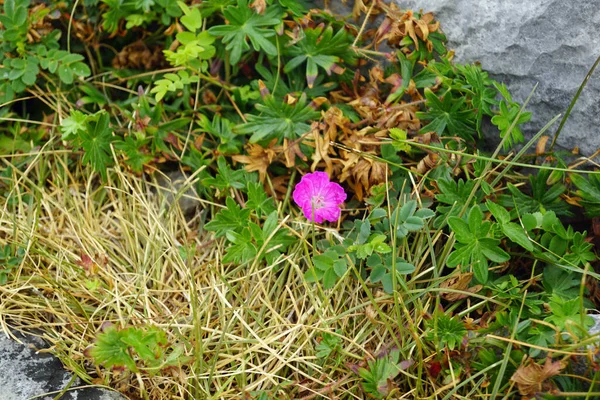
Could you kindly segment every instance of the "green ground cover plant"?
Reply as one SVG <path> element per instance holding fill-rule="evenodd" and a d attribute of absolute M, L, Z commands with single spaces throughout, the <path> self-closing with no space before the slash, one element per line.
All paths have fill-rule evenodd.
<path fill-rule="evenodd" d="M 112 388 L 133 399 L 403 398 L 407 399 L 596 398 L 600 395 L 596 344 L 599 336 L 588 333 L 599 301 L 597 255 L 600 179 L 591 159 L 571 157 L 546 145 L 558 116 L 527 142 L 520 128 L 532 117 L 501 83 L 492 80 L 479 64 L 457 65 L 433 14 L 407 10 L 379 1 L 356 0 L 351 16 L 335 15 L 309 2 L 285 0 L 98 0 L 30 1 L 4 0 L 0 6 L 0 319 L 4 332 L 34 331 L 84 383 Z M 484 121 L 497 131 L 497 149 L 482 150 Z M 167 178 L 176 172 L 185 183 L 171 186 Z M 195 202 L 191 212 L 182 207 L 183 200 Z"/>

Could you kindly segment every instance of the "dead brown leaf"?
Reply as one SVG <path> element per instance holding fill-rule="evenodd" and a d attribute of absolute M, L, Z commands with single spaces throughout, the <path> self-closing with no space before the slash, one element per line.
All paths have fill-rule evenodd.
<path fill-rule="evenodd" d="M 440 287 L 444 289 L 451 289 L 466 292 L 472 293 L 476 293 L 484 287 L 481 285 L 476 285 L 469 288 L 469 285 L 473 277 L 473 273 L 458 273 L 449 279 L 441 283 Z M 468 297 L 468 295 L 464 293 L 446 292 L 442 292 L 442 297 L 449 301 L 454 301 L 462 299 Z"/>
<path fill-rule="evenodd" d="M 528 365 L 521 365 L 513 375 L 510 380 L 516 383 L 520 394 L 526 396 L 532 396 L 539 392 L 548 391 L 554 387 L 552 383 L 545 381 L 548 379 L 559 374 L 562 368 L 565 368 L 560 361 L 553 362 L 551 358 L 547 358 L 545 364 L 541 366 L 531 360 L 528 361 Z"/>
<path fill-rule="evenodd" d="M 131 69 L 154 70 L 159 69 L 165 66 L 166 62 L 162 51 L 162 47 L 158 46 L 148 47 L 141 39 L 124 47 L 112 61 L 113 68 L 124 69 Z"/>
<path fill-rule="evenodd" d="M 267 5 L 265 0 L 254 0 L 249 6 L 255 10 L 257 14 L 262 14 L 265 12 Z"/>
<path fill-rule="evenodd" d="M 267 148 L 263 148 L 260 144 L 249 143 L 246 147 L 246 153 L 249 155 L 236 155 L 232 156 L 232 160 L 246 164 L 245 169 L 249 172 L 258 171 L 260 182 L 264 182 L 266 177 L 268 168 L 277 156 L 278 152 L 282 150 L 281 146 L 276 146 L 277 139 L 273 139 L 269 144 Z"/>
<path fill-rule="evenodd" d="M 549 136 L 541 136 L 536 146 L 536 155 L 539 156 L 545 153 L 546 145 L 549 139 Z"/>

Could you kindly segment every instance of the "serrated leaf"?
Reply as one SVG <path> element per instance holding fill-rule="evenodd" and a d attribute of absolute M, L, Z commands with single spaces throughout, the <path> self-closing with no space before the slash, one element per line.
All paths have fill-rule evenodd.
<path fill-rule="evenodd" d="M 317 118 L 321 115 L 307 103 L 306 96 L 302 95 L 294 105 L 291 105 L 286 102 L 277 100 L 272 96 L 267 96 L 264 100 L 264 104 L 256 103 L 256 108 L 260 115 L 250 114 L 247 115 L 247 123 L 240 125 L 235 129 L 237 133 L 246 134 L 252 134 L 249 141 L 253 143 L 260 142 L 267 142 L 276 137 L 279 143 L 285 138 L 296 140 L 310 130 L 310 126 L 309 122 Z"/>
<path fill-rule="evenodd" d="M 323 288 L 326 289 L 330 289 L 334 287 L 336 282 L 337 282 L 338 277 L 334 269 L 330 268 L 324 272 L 322 280 L 323 280 Z"/>
<path fill-rule="evenodd" d="M 115 366 L 126 366 L 130 371 L 135 372 L 137 371 L 136 364 L 128 352 L 128 345 L 122 341 L 123 335 L 122 331 L 118 331 L 113 327 L 109 327 L 104 332 L 99 334 L 96 340 L 96 342 L 90 353 L 94 360 L 98 364 L 102 364 L 107 368 L 111 368 Z"/>
<path fill-rule="evenodd" d="M 342 259 L 334 261 L 333 268 L 337 275 L 340 277 L 344 276 L 347 271 L 347 264 L 345 259 Z"/>
<path fill-rule="evenodd" d="M 211 27 L 209 31 L 212 35 L 224 37 L 222 42 L 226 44 L 226 48 L 230 53 L 230 60 L 231 64 L 236 64 L 240 61 L 242 54 L 250 49 L 249 40 L 256 52 L 262 50 L 267 54 L 271 56 L 277 56 L 277 48 L 268 40 L 275 35 L 275 31 L 274 26 L 280 24 L 282 15 L 278 7 L 268 7 L 263 14 L 256 13 L 253 8 L 249 7 L 247 0 L 237 0 L 237 6 L 229 6 L 222 12 L 229 25 L 220 25 Z"/>
<path fill-rule="evenodd" d="M 373 267 L 370 274 L 370 280 L 373 284 L 374 283 L 380 282 L 383 277 L 388 271 L 386 267 L 382 265 L 378 265 L 374 267 Z"/>
<path fill-rule="evenodd" d="M 61 139 L 66 140 L 71 140 L 78 136 L 79 132 L 83 131 L 86 127 L 85 124 L 87 120 L 87 116 L 80 111 L 76 110 L 71 110 L 69 117 L 62 120 L 60 129 L 62 133 Z"/>
<path fill-rule="evenodd" d="M 243 209 L 230 197 L 226 197 L 226 208 L 221 210 L 214 216 L 212 220 L 205 225 L 205 229 L 211 231 L 215 231 L 217 237 L 224 237 L 228 231 L 241 229 L 247 225 L 251 210 L 247 209 Z"/>
<path fill-rule="evenodd" d="M 112 155 L 111 144 L 115 139 L 110 128 L 110 119 L 108 113 L 101 111 L 94 115 L 88 116 L 85 122 L 86 128 L 78 133 L 77 143 L 84 149 L 84 155 L 81 162 L 85 165 L 91 165 L 93 169 L 101 175 L 104 180 L 107 176 L 107 168 L 113 165 L 114 161 Z"/>
<path fill-rule="evenodd" d="M 312 260 L 315 267 L 323 271 L 329 270 L 333 267 L 334 259 L 328 255 L 326 254 L 321 254 L 323 255 L 319 255 L 313 256 Z"/>

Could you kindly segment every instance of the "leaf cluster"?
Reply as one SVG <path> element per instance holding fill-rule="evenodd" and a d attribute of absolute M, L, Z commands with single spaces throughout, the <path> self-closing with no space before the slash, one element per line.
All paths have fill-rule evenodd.
<path fill-rule="evenodd" d="M 159 373 L 161 369 L 173 366 L 181 366 L 190 361 L 189 357 L 183 355 L 185 348 L 181 346 L 173 346 L 167 339 L 165 331 L 155 326 L 135 327 L 130 327 L 123 329 L 118 329 L 113 326 L 110 326 L 97 335 L 95 346 L 88 352 L 96 364 L 101 364 L 106 368 L 113 368 L 126 367 L 130 372 L 135 373 L 142 370 L 152 375 Z"/>

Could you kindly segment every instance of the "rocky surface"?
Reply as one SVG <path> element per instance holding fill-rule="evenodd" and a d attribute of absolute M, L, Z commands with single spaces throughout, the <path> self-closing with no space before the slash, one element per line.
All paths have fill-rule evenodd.
<path fill-rule="evenodd" d="M 524 102 L 537 81 L 539 85 L 528 109 L 533 112 L 532 121 L 523 129 L 530 137 L 556 115 L 565 112 L 584 78 L 600 53 L 600 0 L 512 0 L 496 1 L 474 0 L 394 0 L 401 8 L 434 12 L 449 40 L 449 48 L 455 49 L 457 62 L 481 62 L 482 66 L 494 78 L 507 84 L 515 100 Z M 600 147 L 600 68 L 591 78 L 579 99 L 559 137 L 557 144 L 562 148 L 570 150 L 577 145 L 583 154 L 590 155 Z M 332 0 L 330 5 L 343 13 L 340 1 Z M 549 131 L 553 135 L 559 123 Z"/>
<path fill-rule="evenodd" d="M 41 349 L 47 347 L 44 342 L 34 336 L 19 337 L 26 345 L 21 344 L 7 337 L 4 333 L 0 333 L 0 400 L 24 400 L 28 399 L 49 400 L 53 399 L 68 385 L 72 378 L 72 374 L 64 370 L 60 361 L 48 353 L 38 353 L 36 349 Z M 120 394 L 100 388 L 83 388 L 85 389 L 71 390 L 67 391 L 60 399 L 67 400 L 126 400 Z M 81 382 L 77 379 L 70 387 L 81 386 Z"/>

